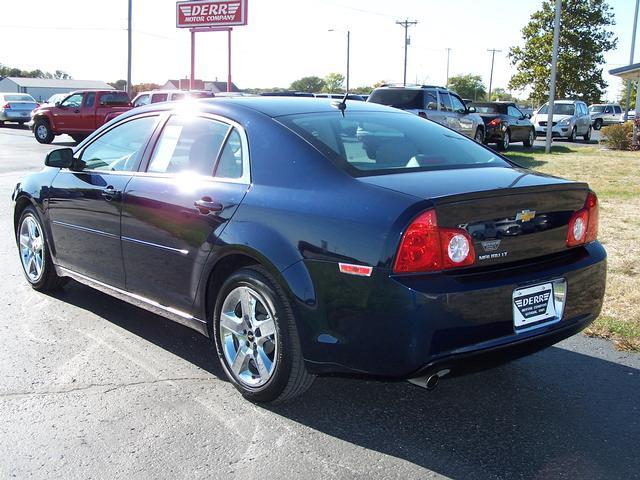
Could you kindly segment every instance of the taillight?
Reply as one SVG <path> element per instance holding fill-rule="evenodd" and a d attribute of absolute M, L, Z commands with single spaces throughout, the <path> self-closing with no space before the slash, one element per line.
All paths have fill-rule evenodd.
<path fill-rule="evenodd" d="M 487 126 L 492 127 L 496 127 L 500 125 L 501 121 L 499 118 L 495 118 L 488 122 Z"/>
<path fill-rule="evenodd" d="M 3 107 L 3 109 L 10 109 L 11 107 L 10 103 L 6 103 Z"/>
<path fill-rule="evenodd" d="M 577 246 L 597 240 L 599 215 L 597 197 L 594 192 L 589 192 L 584 207 L 580 210 L 574 212 L 569 221 L 566 243 L 567 248 Z"/>
<path fill-rule="evenodd" d="M 471 237 L 463 229 L 438 227 L 435 210 L 427 210 L 414 219 L 405 232 L 401 241 L 394 266 L 394 273 L 407 273 L 435 271 L 471 265 L 475 262 L 475 253 Z"/>

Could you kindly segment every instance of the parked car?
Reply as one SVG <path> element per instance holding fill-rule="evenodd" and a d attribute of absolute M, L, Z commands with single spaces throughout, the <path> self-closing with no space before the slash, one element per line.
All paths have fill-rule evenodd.
<path fill-rule="evenodd" d="M 264 92 L 260 93 L 260 96 L 279 97 L 314 97 L 314 94 L 309 92 L 295 91 L 274 91 L 272 92 Z"/>
<path fill-rule="evenodd" d="M 122 113 L 132 108 L 129 97 L 126 92 L 114 90 L 88 90 L 72 92 L 61 101 L 53 105 L 41 106 L 32 113 L 32 122 L 31 127 L 38 143 L 48 144 L 52 142 L 56 135 L 68 134 L 76 141 L 80 141 L 101 126 Z"/>
<path fill-rule="evenodd" d="M 532 147 L 536 137 L 534 125 L 529 121 L 530 117 L 519 110 L 513 102 L 480 102 L 474 104 L 476 111 L 483 119 L 485 126 L 485 143 L 496 143 L 498 150 L 507 150 L 511 142 L 523 142 L 525 147 Z"/>
<path fill-rule="evenodd" d="M 634 110 L 630 110 L 627 112 L 627 116 L 628 120 L 635 120 L 636 114 L 635 108 Z"/>
<path fill-rule="evenodd" d="M 18 93 L 0 93 L 0 125 L 4 125 L 5 122 L 16 122 L 21 126 L 30 121 L 31 111 L 39 105 L 31 95 Z"/>
<path fill-rule="evenodd" d="M 337 100 L 341 100 L 344 98 L 344 94 L 339 94 L 319 93 L 312 94 L 317 98 L 325 98 Z M 366 101 L 361 95 L 357 94 L 347 94 L 347 100 L 362 101 Z"/>
<path fill-rule="evenodd" d="M 619 104 L 596 104 L 589 106 L 593 129 L 600 130 L 603 126 L 624 123 L 624 112 Z"/>
<path fill-rule="evenodd" d="M 575 141 L 578 136 L 582 136 L 585 141 L 590 141 L 592 128 L 590 115 L 585 103 L 581 101 L 571 100 L 562 100 L 554 102 L 554 111 L 552 129 L 552 138 L 566 138 L 570 141 Z M 547 124 L 548 120 L 548 103 L 545 103 L 532 118 L 536 131 L 536 135 L 541 136 L 546 135 Z"/>
<path fill-rule="evenodd" d="M 474 139 L 481 144 L 484 140 L 484 123 L 481 117 L 475 113 L 475 106 L 467 106 L 459 96 L 443 87 L 431 86 L 401 86 L 389 85 L 374 89 L 366 102 L 385 105 L 408 111 L 421 117 L 429 119 L 461 133 Z"/>
<path fill-rule="evenodd" d="M 193 98 L 197 99 L 202 98 L 211 98 L 215 96 L 214 92 L 203 90 L 194 90 L 190 91 L 176 90 L 156 90 L 152 91 L 140 92 L 132 102 L 134 108 L 150 104 L 171 101 L 177 101 L 189 98 Z"/>
<path fill-rule="evenodd" d="M 313 99 L 240 97 L 197 102 L 188 112 L 176 104 L 163 103 L 132 110 L 99 129 L 76 148 L 57 149 L 46 155 L 46 168 L 23 179 L 13 192 L 15 235 L 26 280 L 35 290 L 46 291 L 61 287 L 69 277 L 194 328 L 211 338 L 229 381 L 249 400 L 265 402 L 286 400 L 304 392 L 317 374 L 346 373 L 408 380 L 432 388 L 441 376 L 454 376 L 536 351 L 581 331 L 599 315 L 605 290 L 606 254 L 597 237 L 598 201 L 588 185 L 527 170 L 460 134 L 406 112 L 371 103 L 347 101 L 345 109 Z"/>

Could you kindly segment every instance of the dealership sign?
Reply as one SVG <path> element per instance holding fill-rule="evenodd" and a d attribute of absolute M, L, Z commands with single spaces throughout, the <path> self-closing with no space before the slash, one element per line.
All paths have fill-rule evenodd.
<path fill-rule="evenodd" d="M 181 28 L 212 27 L 221 27 L 243 25 L 247 25 L 247 0 L 206 0 L 202 1 L 179 1 L 176 5 L 176 27 Z"/>

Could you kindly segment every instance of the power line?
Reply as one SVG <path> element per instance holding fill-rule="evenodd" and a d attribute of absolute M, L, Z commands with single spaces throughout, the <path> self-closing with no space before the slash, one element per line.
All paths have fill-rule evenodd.
<path fill-rule="evenodd" d="M 406 87 L 407 65 L 407 49 L 410 42 L 408 35 L 408 28 L 419 23 L 416 21 L 409 21 L 407 18 L 404 22 L 396 21 L 396 24 L 403 26 L 405 33 L 405 39 L 404 62 L 404 66 L 403 83 Z"/>

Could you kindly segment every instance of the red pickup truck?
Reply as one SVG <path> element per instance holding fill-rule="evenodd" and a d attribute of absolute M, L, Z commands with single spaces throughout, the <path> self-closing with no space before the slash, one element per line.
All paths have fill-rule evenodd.
<path fill-rule="evenodd" d="M 38 142 L 45 144 L 51 143 L 56 135 L 68 134 L 76 141 L 80 141 L 101 126 L 117 116 L 132 108 L 129 96 L 126 92 L 114 90 L 93 90 L 89 91 L 74 91 L 61 101 L 53 105 L 45 105 L 33 111 L 31 127 Z"/>

